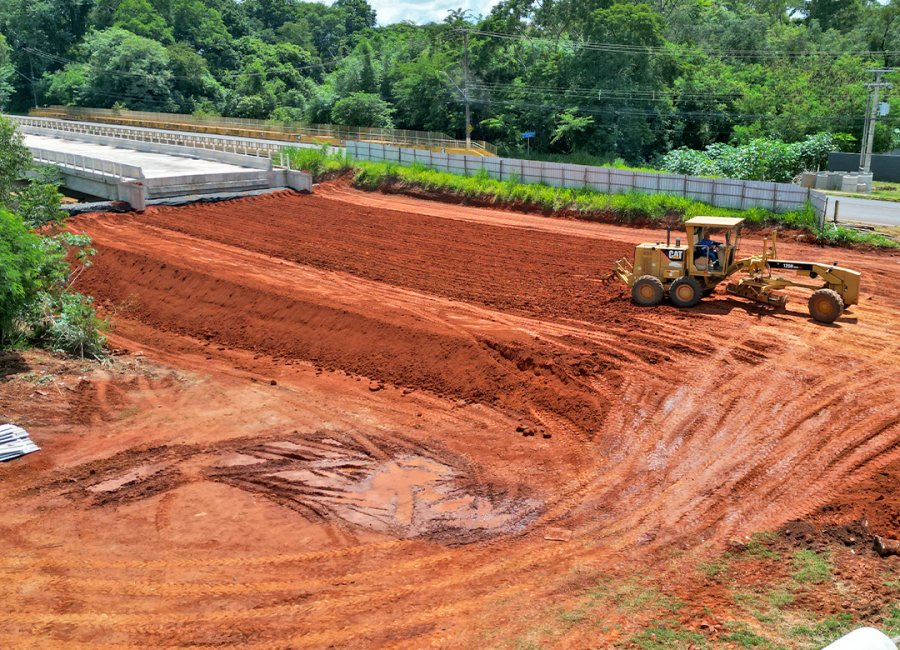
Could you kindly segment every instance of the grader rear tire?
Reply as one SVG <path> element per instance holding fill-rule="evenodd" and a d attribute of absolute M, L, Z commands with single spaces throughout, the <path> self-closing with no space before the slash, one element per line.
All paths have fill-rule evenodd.
<path fill-rule="evenodd" d="M 649 275 L 645 275 L 638 278 L 634 283 L 632 287 L 632 299 L 638 305 L 647 307 L 659 305 L 664 295 L 664 291 L 662 283 L 658 278 Z"/>
<path fill-rule="evenodd" d="M 810 314 L 816 321 L 828 324 L 833 323 L 836 319 L 840 317 L 844 310 L 844 304 L 840 295 L 836 292 L 830 289 L 823 288 L 816 291 L 809 298 L 808 305 Z"/>
<path fill-rule="evenodd" d="M 699 282 L 694 277 L 686 276 L 678 279 L 671 285 L 669 293 L 670 299 L 672 303 L 681 308 L 689 308 L 697 305 L 703 296 L 703 292 Z"/>

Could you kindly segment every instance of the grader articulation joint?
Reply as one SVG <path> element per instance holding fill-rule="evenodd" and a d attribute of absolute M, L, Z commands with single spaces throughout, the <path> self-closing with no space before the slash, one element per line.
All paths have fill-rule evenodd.
<path fill-rule="evenodd" d="M 728 293 L 774 306 L 785 306 L 788 296 L 774 291 L 790 287 L 799 287 L 813 290 L 808 305 L 811 316 L 819 322 L 830 323 L 840 317 L 846 306 L 858 303 L 860 276 L 858 272 L 832 264 L 778 259 L 775 236 L 764 239 L 762 254 L 737 258 L 743 219 L 720 217 L 696 217 L 685 222 L 687 237 L 684 245 L 678 238 L 673 246 L 667 232 L 667 242 L 645 243 L 636 246 L 634 264 L 623 258 L 616 263 L 614 273 L 631 288 L 633 302 L 643 306 L 656 306 L 667 296 L 677 307 L 694 307 L 720 283 L 730 279 L 725 289 Z M 820 279 L 821 283 L 805 283 L 773 274 L 782 270 L 795 272 L 797 276 Z M 737 280 L 731 277 L 740 274 Z"/>

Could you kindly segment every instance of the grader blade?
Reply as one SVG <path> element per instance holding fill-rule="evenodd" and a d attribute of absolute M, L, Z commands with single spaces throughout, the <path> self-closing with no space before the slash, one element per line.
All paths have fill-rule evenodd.
<path fill-rule="evenodd" d="M 775 307 L 784 307 L 788 301 L 788 296 L 783 294 L 777 294 L 773 293 L 764 285 L 743 281 L 726 284 L 726 291 L 731 294 L 743 297 Z"/>

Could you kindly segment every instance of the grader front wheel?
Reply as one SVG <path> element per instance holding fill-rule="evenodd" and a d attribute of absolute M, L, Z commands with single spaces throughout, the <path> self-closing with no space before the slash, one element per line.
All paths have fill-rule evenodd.
<path fill-rule="evenodd" d="M 662 300 L 664 293 L 662 282 L 656 277 L 648 275 L 644 275 L 636 279 L 632 287 L 632 298 L 635 303 L 641 306 L 657 306 Z"/>
<path fill-rule="evenodd" d="M 836 292 L 830 289 L 823 289 L 816 290 L 811 296 L 808 303 L 810 314 L 816 321 L 829 324 L 833 322 L 840 317 L 844 309 L 844 304 L 840 295 Z"/>
<path fill-rule="evenodd" d="M 676 280 L 670 287 L 670 300 L 677 306 L 681 308 L 687 308 L 692 307 L 698 304 L 703 296 L 703 292 L 699 282 L 694 277 L 686 276 Z"/>

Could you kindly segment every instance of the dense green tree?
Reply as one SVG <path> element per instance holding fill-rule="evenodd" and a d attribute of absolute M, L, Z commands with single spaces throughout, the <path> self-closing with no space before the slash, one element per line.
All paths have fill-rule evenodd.
<path fill-rule="evenodd" d="M 173 75 L 173 99 L 181 111 L 191 113 L 199 109 L 219 111 L 224 108 L 226 91 L 210 72 L 207 61 L 187 43 L 179 42 L 168 47 L 169 67 Z"/>
<path fill-rule="evenodd" d="M 17 318 L 27 306 L 33 303 L 40 288 L 40 272 L 43 260 L 39 237 L 28 230 L 20 218 L 4 208 L 0 208 L 0 346 L 4 346 L 15 338 L 14 326 Z"/>
<path fill-rule="evenodd" d="M 531 149 L 544 153 L 581 152 L 635 162 L 651 161 L 682 145 L 698 149 L 719 143 L 745 144 L 768 135 L 796 141 L 821 130 L 861 136 L 869 68 L 900 65 L 900 0 L 733 0 L 724 4 L 701 0 L 501 0 L 483 19 L 459 9 L 439 23 L 377 26 L 375 12 L 366 0 L 338 0 L 332 3 L 291 0 L 0 0 L 0 32 L 9 40 L 8 66 L 0 40 L 0 98 L 19 110 L 39 103 L 108 106 L 119 100 L 129 107 L 208 112 L 247 117 L 328 122 L 334 113 L 349 121 L 377 106 L 367 120 L 384 123 L 384 116 L 403 128 L 441 131 L 458 138 L 464 137 L 463 96 L 468 92 L 475 138 L 490 138 L 510 153 L 523 151 L 522 130 L 538 132 Z M 890 147 L 900 123 L 897 108 L 876 128 L 876 147 Z M 470 29 L 467 85 L 462 58 L 464 29 Z"/>
<path fill-rule="evenodd" d="M 227 56 L 231 49 L 231 42 L 232 38 L 220 12 L 214 8 L 208 6 L 200 0 L 171 0 L 171 21 L 173 26 L 175 39 L 189 43 L 200 53 L 219 63 L 224 63 L 223 57 Z"/>
<path fill-rule="evenodd" d="M 12 78 L 14 89 L 11 102 L 14 108 L 35 105 L 39 99 L 37 95 L 39 81 L 46 72 L 52 72 L 64 65 L 70 49 L 82 39 L 88 26 L 87 17 L 91 3 L 84 0 L 0 0 L 0 33 L 4 34 L 11 48 L 10 58 L 17 74 Z"/>
<path fill-rule="evenodd" d="M 454 85 L 446 71 L 454 65 L 447 55 L 431 55 L 423 54 L 412 61 L 398 65 L 393 90 L 395 96 L 396 118 L 399 127 L 449 133 L 456 133 L 463 125 L 461 108 L 463 104 L 461 95 Z"/>
<path fill-rule="evenodd" d="M 68 106 L 84 105 L 87 101 L 86 92 L 88 85 L 88 77 L 90 66 L 85 63 L 72 63 L 51 74 L 47 74 L 40 84 L 44 100 L 50 103 Z"/>
<path fill-rule="evenodd" d="M 335 0 L 332 6 L 343 15 L 344 19 L 345 33 L 351 35 L 369 28 L 374 28 L 376 24 L 376 12 L 366 0 Z"/>
<path fill-rule="evenodd" d="M 390 106 L 376 95 L 368 93 L 351 93 L 351 95 L 336 102 L 331 113 L 331 121 L 337 125 L 368 127 L 393 128 Z"/>
<path fill-rule="evenodd" d="M 861 0 L 804 0 L 803 9 L 809 21 L 816 21 L 823 30 L 834 28 L 843 31 L 850 29 L 858 20 L 862 9 Z"/>
<path fill-rule="evenodd" d="M 594 118 L 591 116 L 578 116 L 574 110 L 569 110 L 560 114 L 551 139 L 551 144 L 555 144 L 558 142 L 566 143 L 571 151 L 576 147 L 581 137 L 594 123 Z"/>
<path fill-rule="evenodd" d="M 172 93 L 174 80 L 169 65 L 169 56 L 165 47 L 158 42 L 138 36 L 126 30 L 114 27 L 106 30 L 89 34 L 82 48 L 89 53 L 86 72 L 86 84 L 82 92 L 85 100 L 95 106 L 110 107 L 119 101 L 131 109 L 148 110 L 173 110 L 175 106 Z"/>
<path fill-rule="evenodd" d="M 140 36 L 158 41 L 165 44 L 169 44 L 174 40 L 172 28 L 148 0 L 122 0 L 113 15 L 113 26 L 122 28 Z"/>
<path fill-rule="evenodd" d="M 376 69 L 374 59 L 374 53 L 369 41 L 364 39 L 360 43 L 357 49 L 361 60 L 360 68 L 359 91 L 370 93 L 377 93 L 379 88 L 379 75 Z"/>
<path fill-rule="evenodd" d="M 14 90 L 12 83 L 11 83 L 16 71 L 11 59 L 11 55 L 9 45 L 4 35 L 0 34 L 0 110 L 5 109 Z"/>
<path fill-rule="evenodd" d="M 29 151 L 24 145 L 23 138 L 11 121 L 5 118 L 0 117 L 0 206 L 8 205 L 8 201 L 14 182 L 22 176 L 31 164 L 31 155 Z"/>

